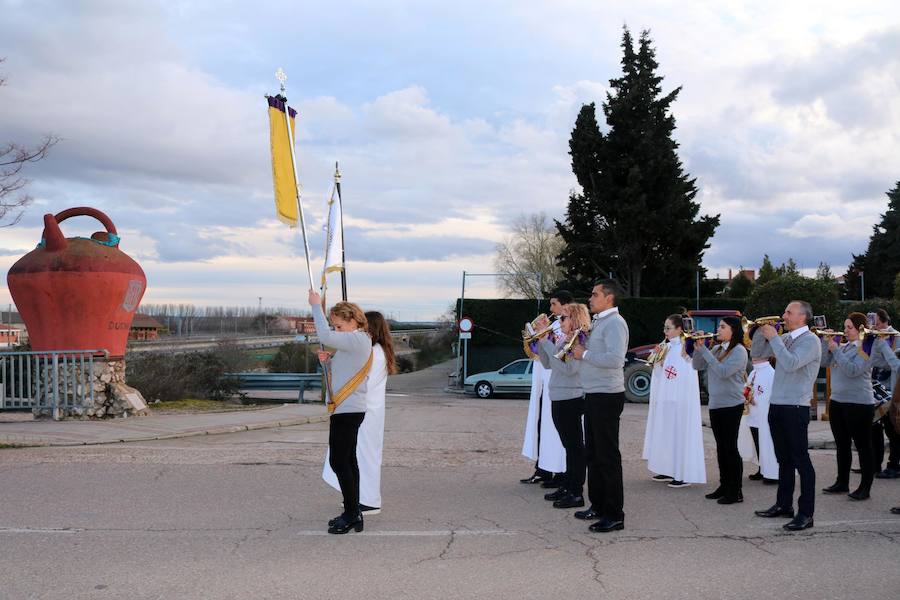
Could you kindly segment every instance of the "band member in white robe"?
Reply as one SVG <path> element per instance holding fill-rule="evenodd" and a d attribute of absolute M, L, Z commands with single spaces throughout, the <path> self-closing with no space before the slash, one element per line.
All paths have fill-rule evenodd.
<path fill-rule="evenodd" d="M 684 353 L 682 316 L 678 314 L 667 317 L 664 327 L 666 339 L 658 348 L 657 354 L 664 354 L 654 365 L 651 380 L 650 404 L 643 451 L 643 457 L 647 462 L 648 469 L 655 474 L 654 479 L 663 481 L 669 480 L 669 487 L 685 487 L 693 483 L 706 484 L 706 474 L 701 417 L 698 373 L 692 368 L 691 359 Z"/>
<path fill-rule="evenodd" d="M 368 323 L 368 328 L 372 341 L 373 361 L 367 382 L 366 407 L 365 418 L 359 429 L 357 439 L 357 455 L 360 477 L 360 509 L 363 515 L 372 515 L 379 514 L 382 506 L 381 489 L 381 473 L 384 433 L 386 388 L 387 376 L 396 372 L 394 351 L 389 327 L 381 312 L 370 311 L 365 313 Z M 337 478 L 329 463 L 329 457 L 327 453 L 322 478 L 335 489 L 341 490 Z"/>
<path fill-rule="evenodd" d="M 566 469 L 565 451 L 558 433 L 553 423 L 549 388 L 551 371 L 543 367 L 538 359 L 534 359 L 533 364 L 531 392 L 529 402 L 529 409 L 525 427 L 522 455 L 536 461 L 534 475 L 520 481 L 527 484 L 541 483 L 547 487 L 551 487 L 557 483 L 562 486 L 562 475 Z M 562 307 L 574 300 L 571 294 L 563 289 L 554 293 L 550 300 L 550 312 L 557 317 L 562 313 Z M 560 336 L 560 325 L 558 320 L 553 322 L 553 336 Z"/>
<path fill-rule="evenodd" d="M 768 347 L 768 342 L 758 328 L 752 335 L 750 353 L 753 369 L 748 377 L 747 388 L 749 399 L 748 415 L 743 416 L 739 432 L 739 450 L 743 459 L 751 461 L 758 466 L 758 472 L 749 476 L 749 480 L 762 480 L 766 483 L 775 484 L 778 478 L 778 467 L 768 421 L 769 401 L 775 372 L 768 357 L 772 354 Z"/>

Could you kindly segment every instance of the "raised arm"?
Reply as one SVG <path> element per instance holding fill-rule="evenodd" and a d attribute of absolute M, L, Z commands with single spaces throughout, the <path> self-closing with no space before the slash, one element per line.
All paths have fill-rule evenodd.
<path fill-rule="evenodd" d="M 831 352 L 828 346 L 828 342 L 827 338 L 823 336 L 821 340 L 821 352 L 820 367 L 824 368 L 830 366 L 833 362 L 833 357 Z"/>
<path fill-rule="evenodd" d="M 880 337 L 873 343 L 872 356 L 874 366 L 881 368 L 886 368 L 896 372 L 900 367 L 900 360 L 883 337 Z"/>
<path fill-rule="evenodd" d="M 741 371 L 746 371 L 747 365 L 747 354 L 742 345 L 734 349 L 724 360 L 720 361 L 715 357 L 709 349 L 702 345 L 697 349 L 699 349 L 703 359 L 708 363 L 708 368 L 710 372 L 714 373 L 721 378 L 727 378 Z M 695 349 L 695 358 L 698 352 Z"/>
<path fill-rule="evenodd" d="M 538 343 L 538 358 L 540 362 L 545 369 L 552 369 L 551 360 L 553 352 L 555 352 L 555 346 L 545 338 L 542 338 Z"/>
<path fill-rule="evenodd" d="M 705 350 L 709 351 L 702 343 L 699 347 L 695 344 L 695 349 L 692 358 L 692 366 L 694 370 L 701 371 L 706 369 L 710 363 L 707 360 L 703 354 L 700 350 L 701 348 Z"/>
<path fill-rule="evenodd" d="M 779 367 L 784 369 L 789 372 L 797 371 L 812 362 L 820 362 L 821 347 L 818 341 L 814 339 L 795 344 L 792 349 L 788 349 L 785 345 L 783 339 L 779 336 L 775 336 L 768 341 L 778 362 Z"/>
<path fill-rule="evenodd" d="M 359 331 L 355 332 L 339 332 L 331 329 L 322 309 L 321 305 L 316 304 L 311 307 L 317 336 L 323 345 L 348 352 L 362 352 L 367 350 L 371 351 L 371 340 L 368 335 L 363 334 L 361 335 Z"/>
<path fill-rule="evenodd" d="M 577 373 L 579 368 L 579 361 L 573 359 L 569 360 L 563 361 L 555 357 L 557 350 L 554 344 L 545 339 L 540 341 L 539 347 L 541 351 L 543 365 L 543 357 L 546 356 L 548 361 L 544 366 L 554 371 L 557 371 L 567 375 L 573 375 Z"/>

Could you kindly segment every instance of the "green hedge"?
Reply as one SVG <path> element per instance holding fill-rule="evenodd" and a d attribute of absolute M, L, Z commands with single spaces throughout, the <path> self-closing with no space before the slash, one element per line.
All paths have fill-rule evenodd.
<path fill-rule="evenodd" d="M 473 319 L 475 325 L 472 338 L 469 342 L 468 373 L 497 369 L 510 361 L 524 356 L 521 341 L 521 332 L 525 323 L 530 321 L 540 312 L 549 313 L 549 301 L 506 299 L 493 300 L 477 299 L 464 299 L 463 314 Z M 630 333 L 629 348 L 656 342 L 661 339 L 663 323 L 666 317 L 682 308 L 694 308 L 697 299 L 683 298 L 625 298 L 620 303 L 619 309 L 629 326 Z M 726 309 L 743 311 L 745 302 L 740 299 L 713 298 L 700 300 L 700 309 Z M 459 316 L 459 301 L 456 302 L 456 311 Z M 579 302 L 587 303 L 587 299 L 575 299 Z"/>

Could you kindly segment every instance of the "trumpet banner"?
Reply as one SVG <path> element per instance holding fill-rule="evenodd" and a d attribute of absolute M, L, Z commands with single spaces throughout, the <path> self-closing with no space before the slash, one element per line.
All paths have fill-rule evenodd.
<path fill-rule="evenodd" d="M 286 106 L 285 102 L 277 97 L 267 97 L 269 109 L 270 138 L 275 205 L 277 219 L 295 228 L 298 222 L 298 210 L 297 197 L 298 191 L 291 149 L 295 139 L 295 126 L 296 110 Z M 285 110 L 289 111 L 291 131 L 289 136 L 285 122 Z"/>

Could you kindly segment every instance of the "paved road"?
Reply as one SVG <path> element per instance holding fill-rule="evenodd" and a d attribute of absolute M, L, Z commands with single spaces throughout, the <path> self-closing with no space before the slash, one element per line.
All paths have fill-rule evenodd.
<path fill-rule="evenodd" d="M 629 404 L 623 418 L 627 529 L 617 534 L 593 535 L 567 511 L 553 509 L 541 498 L 542 491 L 516 482 L 531 470 L 519 453 L 526 402 L 522 399 L 485 401 L 443 394 L 440 369 L 393 379 L 388 403 L 384 476 L 384 513 L 367 519 L 364 534 L 325 536 L 325 521 L 339 512 L 339 496 L 319 479 L 327 438 L 326 423 L 184 439 L 72 448 L 0 449 L 0 535 L 4 568 L 0 572 L 0 598 L 217 598 L 664 598 L 890 598 L 900 589 L 900 518 L 888 514 L 888 507 L 900 503 L 900 481 L 878 481 L 868 503 L 818 495 L 817 526 L 808 532 L 786 535 L 778 524 L 751 516 L 753 510 L 772 504 L 774 489 L 748 481 L 744 504 L 725 507 L 703 499 L 704 486 L 674 490 L 651 481 L 639 456 L 647 407 Z M 821 488 L 834 475 L 833 450 L 813 451 Z M 707 439 L 707 471 L 715 476 L 712 440 Z"/>

